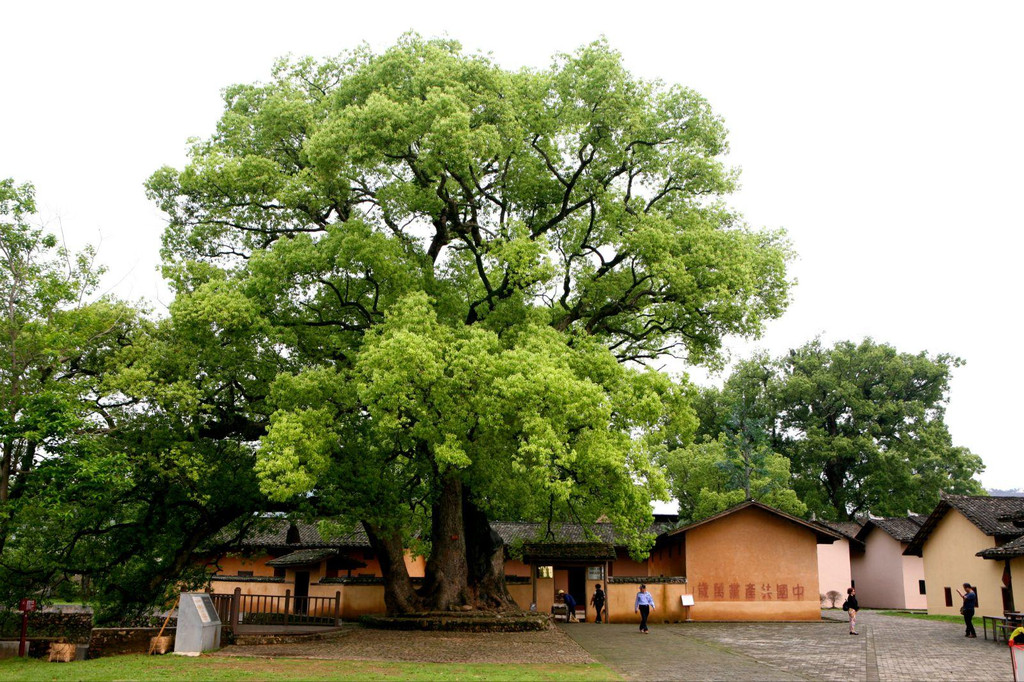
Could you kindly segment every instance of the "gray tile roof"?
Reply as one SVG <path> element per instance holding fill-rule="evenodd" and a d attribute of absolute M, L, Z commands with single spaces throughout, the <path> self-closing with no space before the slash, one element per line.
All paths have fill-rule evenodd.
<path fill-rule="evenodd" d="M 955 509 L 986 535 L 1014 538 L 1024 534 L 1024 527 L 1015 524 L 1012 520 L 1024 512 L 1024 498 L 1008 496 L 981 496 L 943 495 L 935 509 L 924 522 L 903 554 L 921 556 L 924 543 L 940 521 L 950 509 Z"/>
<path fill-rule="evenodd" d="M 271 560 L 266 562 L 268 566 L 279 567 L 294 567 L 314 564 L 318 564 L 324 559 L 336 555 L 336 550 L 330 549 L 302 549 Z"/>
<path fill-rule="evenodd" d="M 862 527 L 857 521 L 839 522 L 817 519 L 811 522 L 833 531 L 850 540 L 855 540 Z"/>
<path fill-rule="evenodd" d="M 1024 556 L 1024 535 L 1017 538 L 998 547 L 991 548 L 977 552 L 976 556 L 982 557 L 986 559 L 992 559 L 996 560 L 1009 559 Z"/>
<path fill-rule="evenodd" d="M 864 540 L 873 528 L 877 527 L 899 542 L 904 543 L 910 543 L 920 529 L 926 518 L 918 515 L 913 515 L 905 517 L 870 518 L 865 524 L 858 538 Z"/>
<path fill-rule="evenodd" d="M 548 525 L 544 523 L 506 522 L 492 522 L 491 526 L 502 538 L 507 545 L 519 542 L 579 544 L 586 543 L 622 544 L 614 530 L 612 524 L 600 523 L 585 527 L 581 524 L 559 523 L 551 525 L 552 536 L 548 536 Z"/>
<path fill-rule="evenodd" d="M 321 537 L 316 524 L 289 521 L 283 518 L 260 519 L 240 543 L 244 549 L 279 549 L 348 548 L 371 548 L 370 541 L 360 523 L 352 533 L 325 538 Z M 551 525 L 551 536 L 548 535 L 548 523 L 508 522 L 492 522 L 491 526 L 507 545 L 532 542 L 572 544 L 599 543 L 620 546 L 625 544 L 610 523 L 598 523 L 588 526 L 572 523 L 556 523 Z M 663 521 L 653 524 L 651 530 L 657 534 L 670 530 L 675 526 L 672 522 Z M 296 530 L 289 532 L 292 525 Z M 293 542 L 288 542 L 290 535 Z"/>
<path fill-rule="evenodd" d="M 322 537 L 316 524 L 290 521 L 282 518 L 260 519 L 241 542 L 242 547 L 251 549 L 326 548 L 367 548 L 371 546 L 367 536 L 360 523 L 352 533 L 325 538 Z M 289 542 L 289 530 L 293 525 L 297 532 L 292 533 L 293 542 Z"/>
<path fill-rule="evenodd" d="M 944 499 L 959 511 L 987 535 L 1006 535 L 1015 536 L 1024 534 L 1024 528 L 1014 525 L 1012 520 L 1024 513 L 1024 497 L 996 497 L 948 495 Z"/>
<path fill-rule="evenodd" d="M 616 558 L 616 552 L 614 546 L 610 544 L 597 542 L 588 543 L 529 543 L 523 545 L 523 560 L 528 563 L 535 563 L 566 561 L 588 561 L 595 562 L 611 561 Z"/>

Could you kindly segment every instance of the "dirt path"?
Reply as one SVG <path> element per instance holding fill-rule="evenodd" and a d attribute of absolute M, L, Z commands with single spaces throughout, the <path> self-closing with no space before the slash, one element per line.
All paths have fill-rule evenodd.
<path fill-rule="evenodd" d="M 352 625 L 322 640 L 289 644 L 226 647 L 213 655 L 222 656 L 284 657 L 324 659 L 454 663 L 550 663 L 554 661 L 570 664 L 597 662 L 586 650 L 558 629 L 515 633 L 469 633 L 372 630 Z"/>

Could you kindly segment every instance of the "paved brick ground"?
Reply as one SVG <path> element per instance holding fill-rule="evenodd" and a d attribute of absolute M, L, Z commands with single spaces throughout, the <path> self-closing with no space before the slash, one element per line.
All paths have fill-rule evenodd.
<path fill-rule="evenodd" d="M 573 625 L 560 627 L 599 660 L 629 679 L 684 680 L 833 680 L 837 681 L 1000 680 L 1012 679 L 1008 647 L 980 639 L 965 639 L 962 625 L 889 616 L 863 611 L 858 617 L 859 636 L 849 636 L 846 622 L 762 624 L 698 623 L 653 626 L 649 636 L 640 635 L 632 625 Z"/>

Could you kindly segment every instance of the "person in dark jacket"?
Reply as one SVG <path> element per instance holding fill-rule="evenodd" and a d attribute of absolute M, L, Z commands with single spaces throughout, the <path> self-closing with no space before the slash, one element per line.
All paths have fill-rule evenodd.
<path fill-rule="evenodd" d="M 846 601 L 846 605 L 849 616 L 849 635 L 856 635 L 860 634 L 856 630 L 856 617 L 859 606 L 856 596 L 856 589 L 850 586 L 847 591 L 848 596 Z"/>
<path fill-rule="evenodd" d="M 594 606 L 596 614 L 596 623 L 602 623 L 602 614 L 606 600 L 606 596 L 600 584 L 597 584 L 594 592 L 590 601 L 590 604 Z"/>
<path fill-rule="evenodd" d="M 957 591 L 963 600 L 963 605 L 961 609 L 965 624 L 965 637 L 972 638 L 976 638 L 976 632 L 973 623 L 974 614 L 978 604 L 978 600 L 976 590 L 967 582 L 963 583 L 964 593 Z"/>

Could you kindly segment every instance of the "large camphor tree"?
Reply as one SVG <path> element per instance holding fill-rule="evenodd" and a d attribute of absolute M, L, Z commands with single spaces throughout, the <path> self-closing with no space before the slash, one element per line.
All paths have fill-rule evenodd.
<path fill-rule="evenodd" d="M 755 335 L 785 308 L 787 246 L 780 233 L 750 230 L 720 199 L 734 187 L 735 173 L 723 163 L 725 127 L 696 92 L 637 79 L 624 69 L 619 55 L 601 41 L 557 58 L 547 70 L 508 71 L 452 42 L 407 36 L 380 55 L 363 49 L 333 60 L 280 62 L 269 83 L 227 87 L 225 111 L 212 137 L 194 143 L 185 169 L 161 168 L 147 186 L 170 219 L 164 242 L 165 270 L 193 327 L 221 352 L 244 358 L 247 344 L 273 355 L 277 374 L 266 391 L 248 389 L 244 371 L 210 401 L 231 395 L 236 429 L 256 426 L 264 432 L 254 447 L 262 488 L 271 498 L 346 524 L 363 521 L 384 571 L 388 610 L 395 613 L 460 607 L 515 608 L 504 585 L 502 542 L 489 526 L 490 519 L 612 520 L 639 554 L 649 547 L 650 500 L 666 493 L 659 461 L 666 422 L 695 428 L 686 385 L 643 366 L 670 353 L 692 363 L 716 363 L 723 335 Z M 402 557 L 407 546 L 427 555 L 426 580 L 414 590 Z M 268 361 L 250 352 L 255 377 Z"/>

